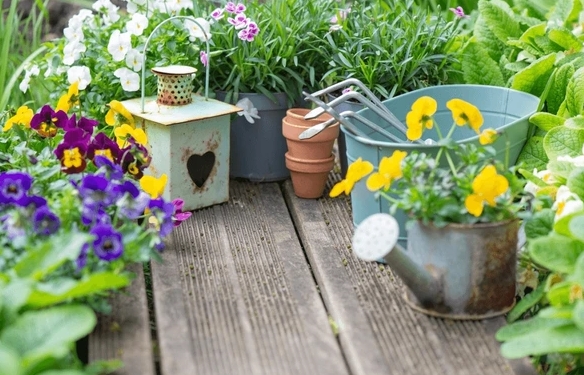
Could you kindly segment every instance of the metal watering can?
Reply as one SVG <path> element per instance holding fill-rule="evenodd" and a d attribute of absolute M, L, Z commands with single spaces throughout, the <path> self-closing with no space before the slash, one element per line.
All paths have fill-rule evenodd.
<path fill-rule="evenodd" d="M 407 287 L 404 298 L 410 307 L 420 312 L 437 317 L 453 319 L 484 319 L 504 314 L 514 306 L 516 287 L 516 258 L 518 243 L 519 224 L 517 220 L 510 220 L 496 223 L 474 224 L 451 224 L 441 228 L 416 222 L 408 229 L 407 250 L 398 244 L 399 228 L 397 221 L 389 214 L 379 213 L 370 216 L 361 223 L 354 233 L 352 247 L 356 256 L 362 260 L 373 261 L 383 258 L 394 273 L 398 275 Z"/>

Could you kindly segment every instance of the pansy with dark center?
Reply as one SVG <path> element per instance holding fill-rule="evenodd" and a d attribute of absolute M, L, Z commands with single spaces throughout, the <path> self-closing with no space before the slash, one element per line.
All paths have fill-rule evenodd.
<path fill-rule="evenodd" d="M 43 137 L 54 137 L 57 132 L 57 128 L 63 128 L 68 120 L 67 114 L 63 111 L 54 111 L 48 104 L 42 107 L 40 112 L 34 115 L 31 121 L 31 128 L 36 130 Z"/>
<path fill-rule="evenodd" d="M 96 237 L 92 244 L 93 250 L 97 257 L 105 261 L 112 261 L 119 258 L 123 253 L 124 248 L 122 241 L 122 235 L 114 229 L 111 225 L 105 224 L 97 224 L 91 229 L 90 233 Z"/>
<path fill-rule="evenodd" d="M 134 179 L 138 180 L 143 177 L 143 171 L 150 165 L 151 157 L 146 147 L 134 142 L 130 139 L 130 145 L 121 150 L 121 157 L 120 164 L 122 167 L 123 171 L 131 175 Z"/>
<path fill-rule="evenodd" d="M 119 198 L 120 194 L 119 187 L 115 184 L 111 183 L 107 178 L 101 175 L 85 175 L 77 186 L 78 191 L 83 203 L 82 212 L 82 222 L 86 225 L 95 221 L 103 210 L 111 205 Z"/>
<path fill-rule="evenodd" d="M 91 142 L 88 147 L 88 151 L 87 156 L 90 160 L 94 160 L 95 156 L 102 156 L 107 158 L 114 163 L 118 162 L 118 160 L 120 153 L 120 149 L 116 142 L 111 139 L 105 134 L 100 132 L 94 138 Z"/>
<path fill-rule="evenodd" d="M 54 153 L 61 162 L 62 167 L 61 170 L 65 173 L 70 174 L 75 173 L 79 173 L 85 170 L 87 164 L 86 163 L 85 156 L 87 152 L 87 147 L 85 143 L 81 141 L 77 141 L 71 143 L 63 142 L 56 147 Z"/>
<path fill-rule="evenodd" d="M 29 174 L 20 172 L 11 171 L 0 173 L 0 203 L 9 204 L 10 202 L 19 206 L 25 206 L 28 202 L 27 192 L 31 188 L 33 179 Z"/>
<path fill-rule="evenodd" d="M 61 223 L 59 217 L 50 210 L 48 206 L 42 206 L 36 210 L 33 214 L 32 219 L 33 223 L 33 227 L 36 233 L 45 236 L 50 235 L 55 233 L 59 230 Z"/>

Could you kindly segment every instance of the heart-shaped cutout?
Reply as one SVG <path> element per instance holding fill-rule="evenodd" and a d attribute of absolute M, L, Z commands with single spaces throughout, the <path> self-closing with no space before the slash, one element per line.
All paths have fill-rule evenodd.
<path fill-rule="evenodd" d="M 213 168 L 215 161 L 215 154 L 211 150 L 202 155 L 195 154 L 191 155 L 187 161 L 187 170 L 191 179 L 199 188 L 203 186 L 208 178 Z"/>

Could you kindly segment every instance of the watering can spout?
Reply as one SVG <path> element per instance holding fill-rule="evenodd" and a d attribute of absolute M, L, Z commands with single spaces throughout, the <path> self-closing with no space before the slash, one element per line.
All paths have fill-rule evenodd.
<path fill-rule="evenodd" d="M 391 215 L 379 213 L 370 216 L 361 223 L 354 234 L 352 248 L 358 258 L 369 261 L 383 259 L 400 278 L 422 305 L 431 304 L 441 299 L 441 282 L 439 277 L 412 260 L 404 249 L 397 242 L 399 234 L 399 227 L 397 222 Z"/>

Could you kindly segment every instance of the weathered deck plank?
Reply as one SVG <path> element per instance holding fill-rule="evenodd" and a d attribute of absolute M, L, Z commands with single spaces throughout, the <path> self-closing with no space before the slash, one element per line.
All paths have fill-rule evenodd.
<path fill-rule="evenodd" d="M 164 264 L 152 264 L 155 307 L 163 375 L 203 374 L 299 374 L 343 375 L 348 373 L 341 351 L 329 325 L 325 309 L 308 266 L 280 190 L 277 184 L 253 184 L 230 181 L 231 198 L 229 203 L 198 211 L 172 233 L 172 237 L 164 256 Z"/>
<path fill-rule="evenodd" d="M 357 259 L 351 252 L 351 240 L 353 229 L 349 198 L 306 200 L 296 198 L 291 185 L 288 181 L 285 185 L 285 191 L 291 212 L 329 312 L 338 323 L 340 332 L 339 338 L 353 375 L 384 374 L 416 375 L 421 374 L 487 374 L 492 375 L 535 374 L 534 370 L 523 361 L 507 361 L 499 355 L 499 347 L 494 338 L 495 327 L 504 323 L 502 318 L 487 321 L 463 322 L 454 322 L 427 317 L 408 308 L 402 300 L 402 285 L 388 267 Z M 332 174 L 328 184 L 328 189 L 340 177 Z"/>
<path fill-rule="evenodd" d="M 155 370 L 145 284 L 143 269 L 141 264 L 130 265 L 129 270 L 135 273 L 136 277 L 123 293 L 114 295 L 111 301 L 112 309 L 112 314 L 98 316 L 98 325 L 89 337 L 89 350 L 88 357 L 90 361 L 109 359 L 121 359 L 124 363 L 124 367 L 113 374 L 116 375 L 155 375 Z"/>

